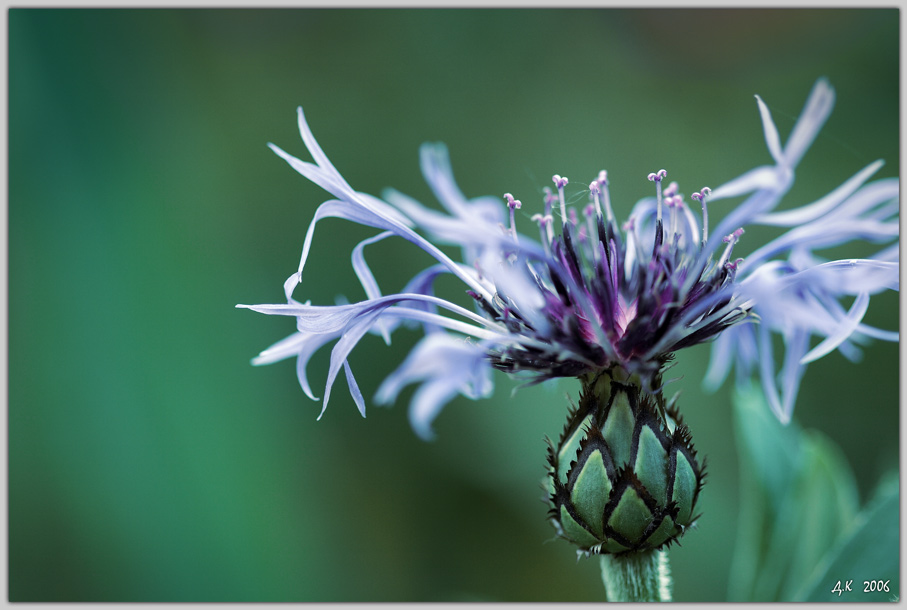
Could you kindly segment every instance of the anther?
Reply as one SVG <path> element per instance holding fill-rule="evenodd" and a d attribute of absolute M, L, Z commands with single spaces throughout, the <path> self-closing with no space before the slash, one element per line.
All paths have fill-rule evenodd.
<path fill-rule="evenodd" d="M 703 230 L 702 243 L 704 244 L 708 239 L 708 226 L 707 203 L 708 196 L 709 196 L 712 190 L 708 187 L 703 187 L 700 192 L 690 195 L 693 199 L 701 202 L 701 206 L 703 219 Z"/>
<path fill-rule="evenodd" d="M 518 237 L 515 225 L 515 210 L 521 208 L 521 202 L 517 200 L 509 193 L 505 193 L 503 196 L 507 202 L 510 214 L 510 232 L 515 242 L 518 242 Z"/>
<path fill-rule="evenodd" d="M 653 172 L 648 175 L 648 181 L 661 182 L 666 176 L 666 170 L 662 169 L 657 172 L 658 173 Z"/>
<path fill-rule="evenodd" d="M 723 238 L 723 241 L 728 244 L 718 264 L 721 268 L 728 260 L 733 250 L 734 245 L 738 242 L 740 237 L 744 232 L 744 228 L 739 228 Z"/>
<path fill-rule="evenodd" d="M 665 189 L 663 193 L 665 197 L 670 197 L 676 195 L 679 187 L 676 181 L 672 181 Z"/>
<path fill-rule="evenodd" d="M 681 195 L 673 195 L 665 198 L 665 203 L 671 210 L 671 229 L 670 231 L 671 235 L 677 235 L 677 223 L 678 209 L 682 206 L 683 202 Z M 676 182 L 671 185 L 676 187 Z"/>
<path fill-rule="evenodd" d="M 657 210 L 657 220 L 660 224 L 662 220 L 662 193 L 661 182 L 666 176 L 666 170 L 662 169 L 655 173 L 650 173 L 647 180 L 656 182 Z"/>
<path fill-rule="evenodd" d="M 623 225 L 623 230 L 628 234 L 628 239 L 632 234 L 638 261 L 644 261 L 644 256 L 643 249 L 637 234 L 636 229 L 635 217 L 631 215 Z"/>
<path fill-rule="evenodd" d="M 598 236 L 596 222 L 593 218 L 600 217 L 601 213 L 600 208 L 596 205 L 589 203 L 584 209 L 584 215 L 586 218 L 586 232 L 590 239 L 590 241 L 593 241 L 593 236 Z M 598 261 L 599 256 L 597 247 L 593 246 L 592 250 L 593 254 L 593 260 Z M 593 184 L 597 184 L 594 181 Z"/>
<path fill-rule="evenodd" d="M 516 209 L 521 209 L 521 201 L 514 199 L 510 193 L 506 193 L 504 196 L 507 201 L 508 206 L 511 210 Z"/>
<path fill-rule="evenodd" d="M 555 196 L 554 195 L 549 187 L 544 187 L 543 189 L 544 193 L 545 215 L 550 215 L 553 204 L 555 200 Z"/>
<path fill-rule="evenodd" d="M 554 175 L 552 179 L 557 188 L 562 220 L 562 224 L 565 226 L 568 219 L 566 209 L 564 194 L 564 188 L 569 182 L 567 178 L 559 175 Z"/>
<path fill-rule="evenodd" d="M 546 254 L 550 256 L 550 243 L 553 238 L 553 230 L 551 226 L 553 219 L 550 215 L 535 214 L 531 218 L 531 220 L 538 223 L 540 232 L 540 239 Z"/>
<path fill-rule="evenodd" d="M 586 209 L 587 215 L 590 213 L 589 210 L 591 206 L 599 219 L 602 215 L 601 211 L 600 196 L 602 190 L 599 181 L 596 180 L 590 183 L 589 187 L 594 204 L 590 204 Z"/>
<path fill-rule="evenodd" d="M 609 224 L 614 222 L 614 216 L 610 201 L 609 188 L 608 190 L 609 183 L 606 170 L 601 170 L 599 173 L 596 181 L 600 188 L 604 203 L 606 216 Z M 598 204 L 598 200 L 596 198 L 596 204 Z"/>
<path fill-rule="evenodd" d="M 734 281 L 737 271 L 744 258 L 738 258 L 734 261 L 725 263 L 724 268 L 726 270 L 731 281 Z"/>

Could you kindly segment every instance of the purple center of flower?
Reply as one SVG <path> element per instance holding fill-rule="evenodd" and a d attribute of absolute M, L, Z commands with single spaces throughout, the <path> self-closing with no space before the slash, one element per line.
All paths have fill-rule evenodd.
<path fill-rule="evenodd" d="M 494 299 L 488 300 L 473 293 L 485 314 L 504 324 L 513 335 L 535 337 L 569 355 L 555 358 L 538 344 L 503 346 L 492 353 L 493 365 L 506 371 L 531 371 L 541 378 L 572 376 L 617 365 L 652 381 L 676 349 L 708 340 L 747 313 L 729 304 L 733 293 L 733 283 L 739 261 L 728 262 L 734 244 L 740 239 L 741 229 L 727 237 L 728 246 L 718 262 L 710 262 L 695 224 L 676 181 L 661 189 L 667 172 L 663 169 L 648 175 L 656 185 L 656 201 L 644 200 L 620 232 L 609 200 L 607 173 L 603 171 L 588 186 L 591 201 L 583 209 L 586 222 L 580 223 L 576 209 L 567 207 L 565 197 L 566 177 L 553 176 L 562 218 L 562 231 L 556 236 L 550 211 L 556 195 L 546 188 L 544 199 L 546 214 L 535 214 L 544 258 L 521 254 L 504 264 L 524 267 L 535 289 L 542 297 L 540 311 L 521 311 L 518 305 L 525 295 L 509 294 L 500 285 Z M 515 234 L 513 212 L 520 204 L 509 192 L 504 196 L 511 214 L 511 233 Z M 668 207 L 670 226 L 666 229 L 662 220 L 662 206 Z M 691 197 L 702 202 L 710 191 L 707 187 Z M 703 218 L 703 233 L 707 232 L 707 219 Z"/>

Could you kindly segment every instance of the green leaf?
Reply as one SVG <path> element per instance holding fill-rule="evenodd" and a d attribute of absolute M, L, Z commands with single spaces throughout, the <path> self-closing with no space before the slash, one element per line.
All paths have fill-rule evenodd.
<path fill-rule="evenodd" d="M 783 426 L 770 410 L 759 390 L 751 387 L 738 392 L 735 398 L 735 425 L 741 472 L 741 507 L 738 525 L 738 537 L 731 569 L 729 596 L 732 601 L 790 601 L 817 572 L 825 556 L 853 521 L 858 505 L 855 481 L 848 463 L 836 445 L 817 431 L 803 431 L 794 423 Z"/>
<path fill-rule="evenodd" d="M 873 499 L 856 518 L 840 541 L 826 556 L 818 568 L 814 577 L 802 589 L 796 600 L 812 602 L 844 601 L 853 602 L 892 601 L 899 599 L 899 487 L 897 474 L 893 473 L 879 484 Z M 852 580 L 851 589 L 839 595 L 831 591 L 838 581 L 842 581 L 841 590 L 845 589 L 847 580 Z"/>

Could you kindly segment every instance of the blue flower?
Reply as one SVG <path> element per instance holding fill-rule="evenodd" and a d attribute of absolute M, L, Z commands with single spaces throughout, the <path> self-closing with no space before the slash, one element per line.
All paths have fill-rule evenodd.
<path fill-rule="evenodd" d="M 403 321 L 420 326 L 425 334 L 406 360 L 378 388 L 377 402 L 392 403 L 405 385 L 421 384 L 411 400 L 410 421 L 420 437 L 431 438 L 431 424 L 443 406 L 458 393 L 474 399 L 490 395 L 492 368 L 525 377 L 532 383 L 556 377 L 580 377 L 617 366 L 636 376 L 647 391 L 659 392 L 660 374 L 678 349 L 713 340 L 713 358 L 705 383 L 717 387 L 735 365 L 739 380 L 758 373 L 770 405 L 782 421 L 789 420 L 805 365 L 836 349 L 851 359 L 868 337 L 897 341 L 898 334 L 862 324 L 871 294 L 899 287 L 897 243 L 866 259 L 827 261 L 816 251 L 857 240 L 888 244 L 898 238 L 898 181 L 894 178 L 866 182 L 883 164 L 875 161 L 818 202 L 788 210 L 774 211 L 794 181 L 794 170 L 832 110 L 835 93 L 824 79 L 817 82 L 784 147 L 766 105 L 756 97 L 773 165 L 759 167 L 715 189 L 704 188 L 690 195 L 702 214 L 692 211 L 676 183 L 666 184 L 666 170 L 650 173 L 656 195 L 639 200 L 626 223 L 619 224 L 611 205 L 606 172 L 602 171 L 587 187 L 589 201 L 580 214 L 566 203 L 567 177 L 553 176 L 553 189 L 546 189 L 543 212 L 531 216 L 540 228 L 537 239 L 517 233 L 513 217 L 523 204 L 512 195 L 467 199 L 456 185 L 444 146 L 428 144 L 421 147 L 421 171 L 445 211 L 429 208 L 401 193 L 388 189 L 382 199 L 354 190 L 329 161 L 313 137 L 300 107 L 298 115 L 301 136 L 315 163 L 302 161 L 276 146 L 269 146 L 298 172 L 334 196 L 318 208 L 306 234 L 298 270 L 285 281 L 286 304 L 238 305 L 263 313 L 296 317 L 297 332 L 263 351 L 252 363 L 265 364 L 296 356 L 298 379 L 305 393 L 316 401 L 305 372 L 313 352 L 334 340 L 321 415 L 341 367 L 359 412 L 365 414 L 365 402 L 346 358 L 366 332 L 380 333 L 387 342 Z M 351 262 L 368 298 L 356 303 L 320 307 L 292 298 L 302 278 L 317 221 L 327 217 L 344 218 L 380 231 L 354 248 Z M 416 275 L 398 294 L 383 295 L 365 259 L 364 247 L 396 235 L 429 253 L 437 262 Z M 783 235 L 737 259 L 746 225 L 788 227 Z M 434 280 L 451 273 L 463 283 L 472 308 L 434 296 Z M 718 200 L 747 196 L 710 231 L 707 209 Z M 779 374 L 772 351 L 772 333 L 781 334 L 786 348 Z M 436 244 L 460 246 L 461 261 L 446 255 Z M 853 296 L 849 311 L 840 301 Z"/>

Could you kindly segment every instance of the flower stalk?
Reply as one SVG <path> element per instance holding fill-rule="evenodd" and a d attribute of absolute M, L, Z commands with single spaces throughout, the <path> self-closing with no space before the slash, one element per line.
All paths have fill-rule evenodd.
<path fill-rule="evenodd" d="M 672 582 L 667 554 L 663 549 L 643 552 L 629 553 L 618 555 L 602 555 L 601 560 L 602 579 L 606 592 L 606 599 L 610 602 L 670 602 L 672 594 Z"/>

